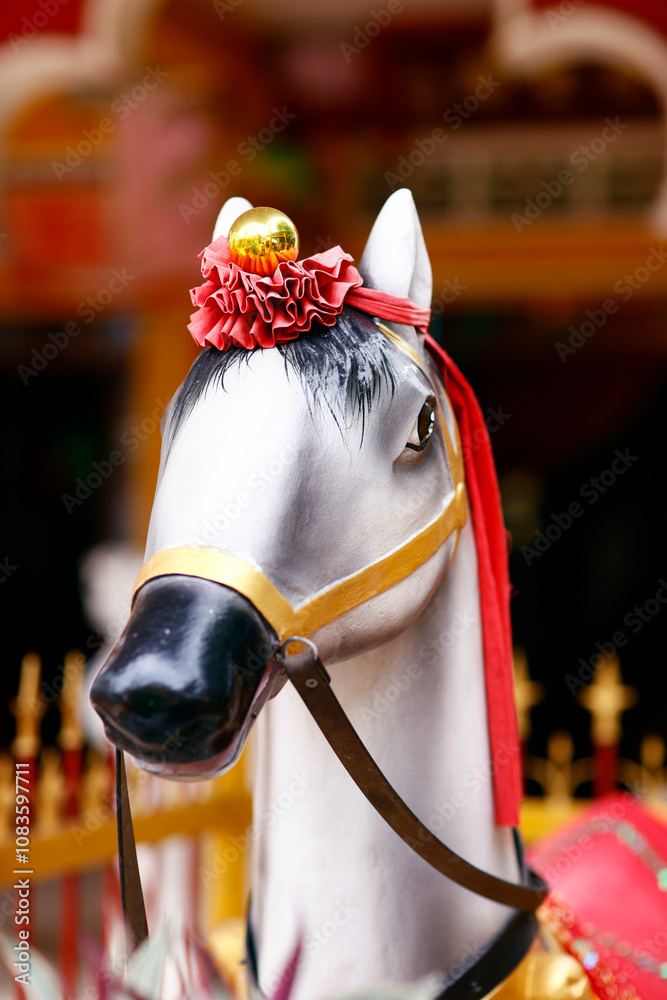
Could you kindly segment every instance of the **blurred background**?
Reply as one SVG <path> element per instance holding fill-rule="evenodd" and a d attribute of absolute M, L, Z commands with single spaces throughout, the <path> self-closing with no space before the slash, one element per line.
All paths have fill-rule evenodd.
<path fill-rule="evenodd" d="M 570 733 L 564 760 L 593 756 L 590 713 L 576 696 L 593 678 L 598 653 L 619 661 L 622 674 L 608 680 L 618 715 L 627 707 L 615 746 L 620 759 L 640 767 L 650 734 L 662 767 L 667 726 L 662 684 L 667 592 L 665 413 L 667 409 L 667 211 L 664 108 L 667 97 L 667 13 L 660 0 L 561 0 L 380 0 L 374 7 L 357 0 L 166 0 L 17 0 L 0 11 L 0 451 L 4 484 L 0 498 L 0 610 L 4 652 L 0 746 L 13 744 L 21 659 L 31 650 L 41 657 L 42 744 L 55 746 L 63 721 L 58 701 L 67 650 L 77 648 L 89 659 L 121 626 L 128 593 L 119 593 L 117 614 L 95 610 L 90 583 L 105 565 L 126 587 L 123 567 L 140 561 L 158 465 L 161 413 L 196 355 L 186 327 L 191 307 L 187 290 L 199 282 L 198 252 L 209 242 L 217 211 L 230 194 L 278 207 L 296 220 L 305 256 L 339 243 L 358 260 L 376 213 L 393 189 L 413 189 L 434 271 L 433 331 L 472 382 L 487 416 L 512 538 L 513 621 L 518 660 L 541 686 L 521 689 L 533 725 L 525 734 L 527 756 L 546 760 L 554 732 Z M 587 776 L 572 792 L 591 794 Z"/>

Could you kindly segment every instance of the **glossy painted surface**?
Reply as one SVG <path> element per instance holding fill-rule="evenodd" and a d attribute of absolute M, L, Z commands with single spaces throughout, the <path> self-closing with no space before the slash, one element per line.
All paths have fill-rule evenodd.
<path fill-rule="evenodd" d="M 295 606 L 374 561 L 432 520 L 453 488 L 438 413 L 431 443 L 419 453 L 407 445 L 419 439 L 419 415 L 433 390 L 419 367 L 431 372 L 421 337 L 411 328 L 393 326 L 421 358 L 421 367 L 397 350 L 394 391 L 379 393 L 368 410 L 335 416 L 327 404 L 339 391 L 322 378 L 307 391 L 277 349 L 259 351 L 227 368 L 223 384 L 209 384 L 181 424 L 172 445 L 164 448 L 147 546 L 146 558 L 166 548 L 195 545 L 231 552 L 261 570 Z M 252 920 L 263 992 L 270 995 L 300 938 L 304 945 L 294 1000 L 323 1000 L 331 994 L 388 982 L 410 981 L 457 962 L 471 962 L 507 921 L 507 910 L 442 878 L 407 847 L 372 809 L 332 754 L 295 692 L 286 686 L 258 716 L 252 837 L 254 864 Z M 494 827 L 475 541 L 469 520 L 449 572 L 453 538 L 403 581 L 328 623 L 312 635 L 331 674 L 334 691 L 380 767 L 421 819 L 460 854 L 479 867 L 508 879 L 519 877 L 509 832 Z M 243 643 L 257 642 L 262 629 L 230 616 L 220 630 L 200 623 L 205 606 L 183 588 L 191 581 L 172 577 L 172 624 L 195 659 L 181 675 L 177 641 L 164 660 L 158 649 L 159 590 L 146 608 L 146 639 L 117 652 L 99 677 L 108 695 L 100 710 L 138 751 L 158 738 L 160 726 L 198 733 L 180 752 L 184 762 L 163 761 L 160 772 L 177 778 L 232 759 L 258 704 L 257 676 L 228 686 Z M 410 192 L 398 191 L 380 212 L 359 267 L 367 284 L 429 306 L 432 273 Z M 236 198 L 221 214 L 215 235 L 223 234 L 247 204 Z M 156 686 L 164 697 L 160 722 L 151 717 L 150 697 Z M 236 735 L 221 753 L 210 752 L 220 735 L 237 725 Z M 223 648 L 210 657 L 198 655 L 204 634 Z M 138 593 L 135 621 L 143 604 L 160 581 L 152 580 Z M 435 385 L 446 420 L 452 419 L 441 384 Z M 225 618 L 227 603 L 222 596 L 211 617 Z M 135 679 L 144 693 L 131 695 Z"/>
<path fill-rule="evenodd" d="M 272 686 L 270 660 L 278 638 L 246 599 L 226 587 L 204 580 L 164 577 L 148 583 L 138 595 L 129 624 L 94 683 L 91 693 L 92 704 L 104 719 L 106 733 L 111 742 L 132 754 L 145 769 L 182 778 L 203 778 L 220 772 L 235 763 L 251 725 Z"/>

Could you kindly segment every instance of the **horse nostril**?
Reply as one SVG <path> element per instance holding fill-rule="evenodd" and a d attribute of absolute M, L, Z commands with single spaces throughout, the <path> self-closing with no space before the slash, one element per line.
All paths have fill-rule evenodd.
<path fill-rule="evenodd" d="M 149 686 L 128 691 L 123 699 L 122 709 L 140 717 L 147 718 L 166 710 L 171 710 L 179 702 L 173 691 L 157 686 Z"/>

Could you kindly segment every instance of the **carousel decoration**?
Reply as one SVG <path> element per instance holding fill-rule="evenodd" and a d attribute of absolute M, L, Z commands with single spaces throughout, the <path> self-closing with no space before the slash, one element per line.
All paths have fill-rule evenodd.
<path fill-rule="evenodd" d="M 493 786 L 485 819 L 474 820 L 475 799 L 458 815 L 470 824 L 469 839 L 492 836 L 492 826 L 517 828 L 521 794 L 520 745 L 514 703 L 507 552 L 494 464 L 482 414 L 471 388 L 447 354 L 427 334 L 431 285 L 430 268 L 411 196 L 402 190 L 391 197 L 377 220 L 358 269 L 340 247 L 300 260 L 278 260 L 275 236 L 295 228 L 274 210 L 231 207 L 216 228 L 217 238 L 201 253 L 204 284 L 192 292 L 191 334 L 206 350 L 176 399 L 176 424 L 168 431 L 144 566 L 136 582 L 128 638 L 120 642 L 93 685 L 92 698 L 112 742 L 146 760 L 156 731 L 155 722 L 129 706 L 156 702 L 164 721 L 180 720 L 194 736 L 193 744 L 161 773 L 192 777 L 226 769 L 236 760 L 253 722 L 271 716 L 261 787 L 271 792 L 274 770 L 294 739 L 293 762 L 304 754 L 297 738 L 302 718 L 280 689 L 287 684 L 300 699 L 348 775 L 399 841 L 365 813 L 370 842 L 355 838 L 359 860 L 348 852 L 350 891 L 365 918 L 352 935 L 341 934 L 319 963 L 306 955 L 296 982 L 296 997 L 324 996 L 324 986 L 360 985 L 387 972 L 382 951 L 392 918 L 378 928 L 364 851 L 380 849 L 405 890 L 403 905 L 417 907 L 433 891 L 431 879 L 412 857 L 397 852 L 400 840 L 444 877 L 436 884 L 441 895 L 409 957 L 394 940 L 394 976 L 413 979 L 437 962 L 434 936 L 424 933 L 447 898 L 450 912 L 462 888 L 474 897 L 478 918 L 494 926 L 477 960 L 465 968 L 453 961 L 452 938 L 438 997 L 478 995 L 585 997 L 589 976 L 598 985 L 613 967 L 587 951 L 580 965 L 575 951 L 548 947 L 534 915 L 549 891 L 541 876 L 525 867 L 519 839 L 505 841 L 503 874 L 518 863 L 519 879 L 503 877 L 489 850 L 481 865 L 466 860 L 469 844 L 453 850 L 420 820 L 385 776 L 343 705 L 355 696 L 354 682 L 337 698 L 325 663 L 343 645 L 348 659 L 382 643 L 385 666 L 396 654 L 394 616 L 407 628 L 429 601 L 449 613 L 448 596 L 459 591 L 436 586 L 448 574 L 460 580 L 464 567 L 480 611 L 477 654 L 460 642 L 457 655 L 467 666 L 478 656 L 465 704 L 484 710 L 474 720 L 451 719 L 462 748 L 471 729 L 487 731 L 468 747 L 468 766 L 488 746 Z M 426 469 L 446 468 L 450 486 L 398 533 L 401 518 L 365 526 L 378 543 L 353 550 L 337 568 L 347 535 L 328 558 L 323 536 L 315 569 L 299 565 L 299 527 L 326 506 L 349 462 L 308 474 L 311 492 L 319 486 L 322 501 L 282 522 L 275 507 L 256 507 L 234 533 L 208 546 L 188 544 L 188 523 L 178 466 L 186 454 L 192 478 L 192 448 L 205 452 L 202 402 L 197 409 L 198 441 L 188 434 L 188 414 L 215 372 L 228 370 L 230 348 L 288 350 L 300 338 L 326 350 L 327 336 L 341 337 L 349 322 L 357 322 L 380 354 L 395 351 L 388 366 L 402 357 L 402 375 L 392 375 L 392 413 L 407 404 L 409 380 L 416 379 L 427 396 L 406 446 L 430 456 Z M 328 882 L 315 886 L 322 842 L 328 837 L 328 855 L 339 852 L 330 802 L 345 811 L 350 788 L 322 749 L 319 763 L 336 789 L 324 801 L 311 791 L 311 811 L 258 834 L 255 889 L 248 927 L 248 961 L 252 978 L 261 988 L 288 963 L 285 913 L 280 933 L 270 918 L 271 901 L 289 891 L 304 920 L 317 922 Z M 297 423 L 302 437 L 315 418 L 268 360 L 270 350 L 241 382 L 253 392 L 282 393 L 282 412 L 295 414 L 269 434 L 257 427 L 256 448 L 276 447 Z M 171 622 L 160 657 L 140 670 L 155 618 Z M 239 623 L 215 635 L 224 652 L 217 665 L 199 650 L 209 649 L 215 620 Z M 216 396 L 217 420 L 234 420 L 235 399 L 221 391 Z M 430 674 L 431 691 L 420 685 L 424 705 L 437 703 L 438 674 Z M 434 559 L 440 568 L 427 587 L 413 583 Z M 290 473 L 290 489 L 304 476 L 296 452 Z M 490 916 L 489 901 L 510 907 L 510 917 Z M 378 469 L 383 461 L 379 434 L 369 446 Z M 347 350 L 358 351 L 356 372 L 370 360 L 351 339 Z M 348 639 L 344 622 L 353 620 L 363 639 Z M 440 663 L 439 678 L 453 669 L 454 651 Z M 379 600 L 394 611 L 374 619 L 373 608 Z M 289 552 L 280 547 L 281 531 L 295 536 Z M 434 957 L 414 962 L 430 938 Z M 382 497 L 376 488 L 371 513 L 381 517 Z M 355 493 L 363 494 L 364 466 L 356 472 Z M 187 634 L 181 621 L 183 602 L 190 606 Z M 168 682 L 178 655 L 179 681 Z M 620 996 L 625 979 L 615 975 L 615 994 Z M 336 438 L 327 440 L 325 454 L 334 454 Z M 249 656 L 253 671 L 236 668 Z M 361 656 L 354 675 L 368 670 Z M 214 618 L 198 620 L 197 606 Z M 395 714 L 391 720 L 394 732 L 403 719 Z"/>
<path fill-rule="evenodd" d="M 175 398 L 166 427 L 145 563 L 136 581 L 129 624 L 95 680 L 90 695 L 115 749 L 120 877 L 130 953 L 149 946 L 122 753 L 129 752 L 145 772 L 181 779 L 210 779 L 234 765 L 254 725 L 259 734 L 252 907 L 248 917 L 246 965 L 253 987 L 270 997 L 280 982 L 293 1000 L 318 1000 L 392 979 L 412 983 L 431 975 L 428 995 L 439 1000 L 586 1000 L 592 989 L 606 1000 L 658 1000 L 667 974 L 667 935 L 660 937 L 667 850 L 666 828 L 626 791 L 601 801 L 529 852 L 528 868 L 518 832 L 527 713 L 540 694 L 518 662 L 517 683 L 524 724 L 516 719 L 506 539 L 488 430 L 472 389 L 447 353 L 428 336 L 431 269 L 411 194 L 398 190 L 379 214 L 358 268 L 340 247 L 298 261 L 298 233 L 286 215 L 234 199 L 222 210 L 213 242 L 201 254 L 204 283 L 192 291 L 191 335 L 204 349 Z M 593 716 L 595 791 L 613 785 L 620 715 L 634 697 L 607 663 L 581 699 Z M 196 541 L 202 521 L 212 520 L 227 491 L 251 480 L 255 466 L 283 454 L 273 480 L 206 546 Z M 560 810 L 574 777 L 570 745 L 555 736 L 543 770 L 527 757 L 527 767 Z M 81 752 L 68 724 L 61 752 Z M 65 794 L 64 818 L 73 821 L 76 806 Z M 234 364 L 239 375 L 230 391 L 223 379 Z M 379 694 L 385 707 L 368 717 L 368 705 Z M 135 808 L 137 839 L 141 839 L 141 810 Z M 271 399 L 270 420 L 257 402 Z M 174 745 L 163 756 L 165 731 Z"/>

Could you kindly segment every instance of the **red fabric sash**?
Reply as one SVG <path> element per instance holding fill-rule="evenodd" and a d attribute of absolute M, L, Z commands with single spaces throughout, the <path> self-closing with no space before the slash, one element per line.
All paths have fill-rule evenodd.
<path fill-rule="evenodd" d="M 430 309 L 419 307 L 408 298 L 399 297 L 364 286 L 360 286 L 347 292 L 345 299 L 345 305 L 351 306 L 378 318 L 392 322 L 415 327 L 426 335 L 431 317 Z"/>
<path fill-rule="evenodd" d="M 513 662 L 509 607 L 510 593 L 507 537 L 503 521 L 498 484 L 488 431 L 481 409 L 471 387 L 447 353 L 427 333 L 426 343 L 437 365 L 458 421 L 464 460 L 466 483 L 471 510 L 477 551 L 489 733 L 494 785 L 495 821 L 500 826 L 518 826 L 522 786 L 521 757 L 514 695 Z"/>

